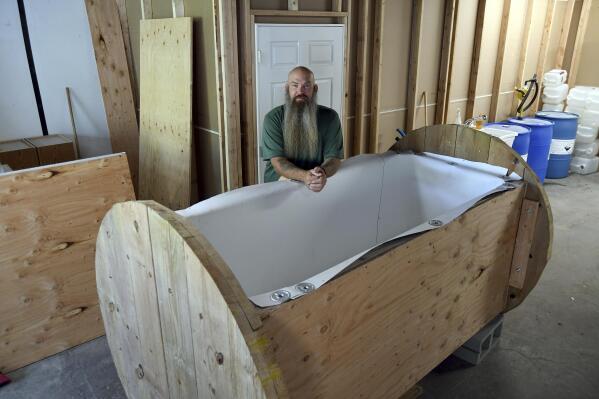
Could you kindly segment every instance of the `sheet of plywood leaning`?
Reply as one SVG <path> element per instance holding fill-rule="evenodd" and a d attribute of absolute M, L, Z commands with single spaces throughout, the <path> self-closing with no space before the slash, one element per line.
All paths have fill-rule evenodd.
<path fill-rule="evenodd" d="M 152 199 L 172 209 L 181 209 L 189 206 L 191 193 L 192 121 L 192 18 L 142 20 L 140 24 L 140 199 Z"/>
<path fill-rule="evenodd" d="M 135 199 L 126 156 L 120 154 L 103 157 L 35 168 L 0 175 L 0 371 L 5 373 L 104 334 L 95 283 L 94 257 L 96 237 L 103 217 L 114 203 Z"/>

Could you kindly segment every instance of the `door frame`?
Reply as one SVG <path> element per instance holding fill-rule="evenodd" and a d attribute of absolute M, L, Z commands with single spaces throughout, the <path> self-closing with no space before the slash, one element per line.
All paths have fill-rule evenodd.
<path fill-rule="evenodd" d="M 343 43 L 343 54 L 341 86 L 341 107 L 339 115 L 342 124 L 344 152 L 348 146 L 346 138 L 346 112 L 347 86 L 348 83 L 346 78 L 347 74 L 347 25 L 342 23 L 282 23 L 278 22 L 274 23 L 265 22 L 255 23 L 252 24 L 253 29 L 252 34 L 253 34 L 252 41 L 254 44 L 253 48 L 252 67 L 253 74 L 252 79 L 254 83 L 253 90 L 254 120 L 253 130 L 254 138 L 256 145 L 254 153 L 256 157 L 255 161 L 256 175 L 255 174 L 256 183 L 262 182 L 259 165 L 261 161 L 259 135 L 260 115 L 258 115 L 258 78 L 257 57 L 258 50 L 256 47 L 258 33 L 258 29 L 264 26 L 271 27 L 295 25 L 303 27 L 343 27 L 344 33 L 342 37 Z"/>

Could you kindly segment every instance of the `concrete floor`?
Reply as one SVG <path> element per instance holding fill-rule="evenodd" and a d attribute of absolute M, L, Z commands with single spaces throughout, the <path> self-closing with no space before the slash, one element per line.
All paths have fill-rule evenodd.
<path fill-rule="evenodd" d="M 452 356 L 420 382 L 424 390 L 422 399 L 469 398 L 514 398 L 521 399 L 544 398 L 592 399 L 599 398 L 599 173 L 587 176 L 574 175 L 565 179 L 548 181 L 545 186 L 550 198 L 554 219 L 554 237 L 553 256 L 537 286 L 521 306 L 506 314 L 500 344 L 477 367 L 468 367 Z M 11 373 L 12 383 L 0 388 L 0 399 L 42 398 L 46 399 L 91 398 L 125 398 L 104 338 L 100 338 Z"/>

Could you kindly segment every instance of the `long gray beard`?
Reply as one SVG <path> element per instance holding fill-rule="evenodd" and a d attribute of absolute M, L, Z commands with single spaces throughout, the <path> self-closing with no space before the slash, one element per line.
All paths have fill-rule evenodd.
<path fill-rule="evenodd" d="M 317 125 L 317 99 L 315 93 L 311 99 L 299 104 L 292 102 L 289 93 L 286 93 L 286 98 L 284 118 L 284 127 L 283 131 L 284 139 L 284 148 L 286 155 L 289 159 L 294 159 L 305 158 L 307 154 L 309 160 L 317 159 L 319 150 L 319 141 Z"/>

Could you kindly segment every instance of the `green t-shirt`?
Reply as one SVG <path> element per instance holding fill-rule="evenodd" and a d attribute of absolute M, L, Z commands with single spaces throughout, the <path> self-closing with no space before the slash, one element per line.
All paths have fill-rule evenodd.
<path fill-rule="evenodd" d="M 322 164 L 326 159 L 333 158 L 343 159 L 343 141 L 341 125 L 338 114 L 334 110 L 324 106 L 319 105 L 317 111 L 317 127 L 319 135 L 319 142 L 320 150 L 317 159 L 287 159 L 298 167 L 307 170 L 311 169 Z M 270 182 L 278 180 L 280 176 L 277 174 L 272 165 L 270 159 L 276 157 L 287 157 L 284 150 L 283 125 L 284 127 L 284 106 L 282 105 L 270 111 L 265 117 L 262 130 L 262 137 L 260 147 L 261 158 L 267 162 L 264 178 L 264 182 Z"/>

